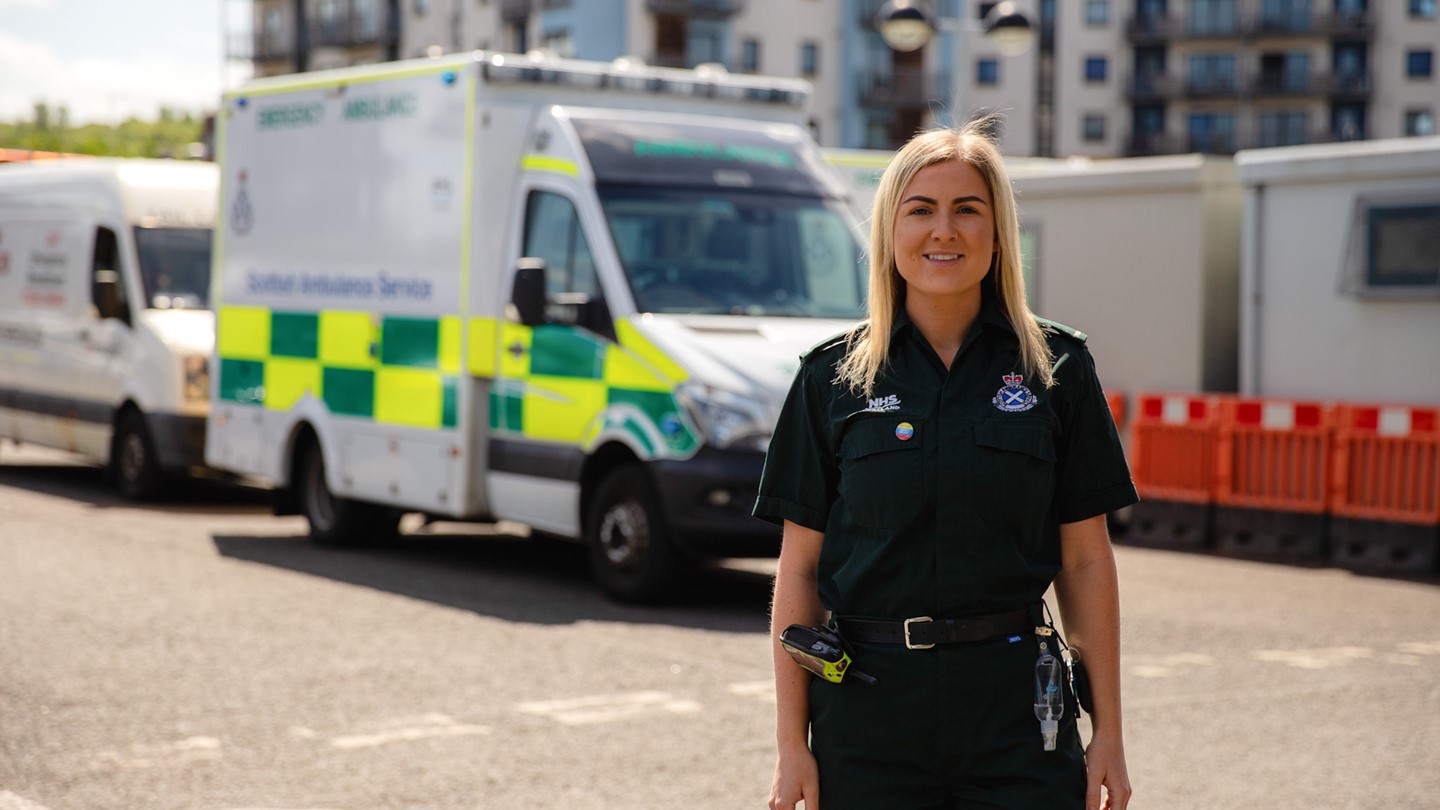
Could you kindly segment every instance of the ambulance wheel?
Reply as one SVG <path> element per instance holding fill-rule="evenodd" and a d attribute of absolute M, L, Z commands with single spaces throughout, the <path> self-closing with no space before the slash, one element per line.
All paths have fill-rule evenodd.
<path fill-rule="evenodd" d="M 592 569 L 597 580 L 606 593 L 619 601 L 644 603 L 657 601 L 672 592 L 676 585 L 683 560 L 670 541 L 652 484 L 641 467 L 632 465 L 618 468 L 608 475 L 597 489 L 586 524 L 586 537 Z"/>
<path fill-rule="evenodd" d="M 318 442 L 311 440 L 302 449 L 295 479 L 296 494 L 300 512 L 308 521 L 311 540 L 317 544 L 335 546 L 359 546 L 393 539 L 398 531 L 399 513 L 389 509 L 336 496 L 328 487 L 323 454 Z"/>
<path fill-rule="evenodd" d="M 164 480 L 152 439 L 141 414 L 134 410 L 126 410 L 121 415 L 117 423 L 112 445 L 110 473 L 117 489 L 124 498 L 135 501 L 148 500 L 158 495 Z"/>

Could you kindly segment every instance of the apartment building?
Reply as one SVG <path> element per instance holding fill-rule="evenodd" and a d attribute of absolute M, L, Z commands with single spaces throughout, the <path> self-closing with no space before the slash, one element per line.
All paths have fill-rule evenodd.
<path fill-rule="evenodd" d="M 958 109 L 967 115 L 999 112 L 1002 149 L 1012 155 L 1107 157 L 1197 152 L 1226 153 L 1252 147 L 1435 134 L 1440 92 L 1435 55 L 1440 46 L 1437 0 L 1026 0 L 1021 3 L 1037 33 L 1032 46 L 1020 54 L 1005 54 L 984 34 L 982 20 L 996 3 L 973 0 L 923 0 L 936 23 L 936 33 L 923 47 L 907 53 L 890 49 L 875 24 L 884 0 L 248 0 L 254 4 L 250 54 L 257 76 L 470 50 L 547 51 L 569 57 L 606 61 L 626 55 L 656 65 L 686 67 L 716 62 L 731 71 L 807 78 L 815 87 L 811 126 L 823 146 L 891 149 L 920 128 L 951 123 Z"/>

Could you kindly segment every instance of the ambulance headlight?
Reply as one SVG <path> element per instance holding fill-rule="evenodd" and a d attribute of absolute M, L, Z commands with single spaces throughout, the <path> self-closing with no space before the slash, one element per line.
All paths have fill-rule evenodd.
<path fill-rule="evenodd" d="M 772 429 L 764 415 L 765 410 L 761 403 L 744 396 L 696 383 L 681 384 L 677 392 L 677 398 L 703 434 L 707 443 L 719 449 L 766 451 Z"/>
<path fill-rule="evenodd" d="M 183 399 L 188 402 L 204 401 L 209 395 L 208 358 L 203 356 L 187 356 L 182 359 L 182 391 Z"/>

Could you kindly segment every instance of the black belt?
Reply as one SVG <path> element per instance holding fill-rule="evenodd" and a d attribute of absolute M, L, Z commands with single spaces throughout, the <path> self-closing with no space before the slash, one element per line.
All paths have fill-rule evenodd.
<path fill-rule="evenodd" d="M 1030 607 L 1005 613 L 961 619 L 936 619 L 926 616 L 915 617 L 899 621 L 842 618 L 835 620 L 841 635 L 848 639 L 860 642 L 887 644 L 902 644 L 910 649 L 927 649 L 937 644 L 972 643 L 1034 630 L 1036 618 Z"/>

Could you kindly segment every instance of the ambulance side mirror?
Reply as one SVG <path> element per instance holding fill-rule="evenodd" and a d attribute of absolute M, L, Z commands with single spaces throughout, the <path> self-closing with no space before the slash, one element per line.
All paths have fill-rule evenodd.
<path fill-rule="evenodd" d="M 521 324 L 532 327 L 545 323 L 546 290 L 545 273 L 545 263 L 543 259 L 531 257 L 523 257 L 518 260 L 512 291 L 512 302 Z"/>

